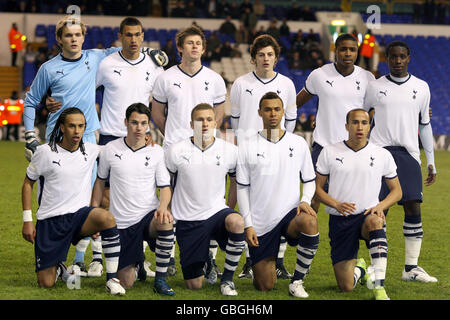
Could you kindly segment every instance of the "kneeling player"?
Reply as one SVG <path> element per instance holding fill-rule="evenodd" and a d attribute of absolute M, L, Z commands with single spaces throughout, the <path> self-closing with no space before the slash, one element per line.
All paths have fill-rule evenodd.
<path fill-rule="evenodd" d="M 303 280 L 311 264 L 317 250 L 319 240 L 318 225 L 315 211 L 309 206 L 315 191 L 315 174 L 308 145 L 303 138 L 281 129 L 280 124 L 284 114 L 283 102 L 275 92 L 268 92 L 260 100 L 258 112 L 263 121 L 264 129 L 239 146 L 239 156 L 237 169 L 238 195 L 238 202 L 241 213 L 244 217 L 246 238 L 249 245 L 255 288 L 264 291 L 273 289 L 276 282 L 276 275 L 275 260 L 278 252 L 280 241 L 280 236 L 284 236 L 290 246 L 297 246 L 297 261 L 294 274 L 289 285 L 289 293 L 295 297 L 305 298 L 309 296 L 303 288 Z M 302 197 L 300 201 L 300 179 L 302 183 Z"/>
<path fill-rule="evenodd" d="M 241 215 L 225 204 L 225 197 L 226 175 L 230 175 L 230 183 L 235 184 L 235 172 L 237 157 L 237 146 L 220 139 L 214 137 L 214 130 L 217 126 L 213 107 L 208 104 L 199 104 L 191 111 L 191 126 L 194 131 L 194 136 L 171 145 L 166 156 L 166 165 L 170 172 L 174 174 L 176 179 L 172 204 L 172 210 L 174 217 L 177 221 L 177 239 L 180 251 L 180 262 L 187 289 L 200 289 L 206 272 L 208 283 L 214 283 L 218 277 L 215 273 L 211 274 L 212 266 L 209 256 L 209 246 L 211 238 L 216 240 L 222 250 L 226 251 L 224 270 L 222 275 L 220 288 L 223 295 L 234 296 L 238 294 L 233 283 L 233 276 L 241 256 L 244 246 L 244 223 Z"/>
<path fill-rule="evenodd" d="M 37 279 L 40 287 L 48 288 L 54 285 L 59 275 L 66 282 L 68 277 L 63 263 L 66 259 L 71 243 L 75 245 L 82 238 L 100 232 L 102 239 L 102 244 L 105 248 L 105 260 L 107 275 L 106 289 L 111 293 L 122 295 L 126 292 L 116 277 L 118 256 L 121 250 L 120 239 L 117 229 L 115 219 L 111 213 L 103 209 L 88 206 L 91 198 L 91 183 L 92 171 L 98 155 L 98 146 L 82 141 L 84 131 L 86 127 L 86 122 L 83 112 L 77 108 L 66 108 L 60 115 L 50 136 L 49 143 L 38 147 L 31 159 L 22 188 L 22 201 L 24 213 L 24 222 L 22 232 L 24 238 L 31 243 L 35 242 L 35 252 Z M 41 183 L 39 208 L 36 214 L 38 220 L 35 227 L 32 222 L 31 206 L 33 185 L 39 179 Z"/>
<path fill-rule="evenodd" d="M 125 288 L 129 288 L 134 284 L 137 274 L 136 267 L 144 261 L 143 244 L 144 239 L 149 244 L 151 249 L 156 255 L 156 272 L 154 286 L 154 291 L 161 294 L 171 296 L 175 294 L 165 280 L 174 238 L 173 225 L 173 218 L 168 208 L 171 199 L 170 176 L 165 166 L 163 149 L 158 145 L 151 146 L 146 144 L 146 133 L 150 121 L 151 113 L 150 109 L 142 103 L 136 103 L 129 106 L 126 111 L 125 125 L 127 129 L 127 136 L 113 141 L 105 145 L 101 153 L 97 179 L 94 188 L 92 203 L 96 205 L 100 205 L 108 176 L 110 180 L 110 209 L 116 219 L 122 243 L 118 269 L 118 277 Z M 160 190 L 160 201 L 157 196 L 156 187 Z M 103 247 L 106 253 L 107 248 Z"/>
<path fill-rule="evenodd" d="M 349 134 L 348 140 L 336 144 L 325 146 L 319 156 L 317 164 L 317 197 L 327 206 L 326 210 L 330 215 L 329 223 L 331 246 L 331 257 L 338 286 L 343 291 L 352 291 L 359 279 L 367 282 L 366 263 L 362 258 L 357 260 L 360 238 L 365 239 L 369 249 L 375 280 L 375 287 L 374 292 L 376 300 L 389 300 L 384 288 L 387 259 L 387 242 L 384 228 L 385 218 L 384 211 L 401 199 L 402 191 L 397 177 L 396 166 L 394 160 L 388 151 L 371 143 L 367 139 L 370 128 L 369 114 L 362 109 L 355 109 L 347 113 L 346 128 Z M 383 176 L 390 190 L 388 195 L 383 201 L 377 202 Z M 329 184 L 329 190 L 327 194 L 323 187 L 328 178 Z"/>

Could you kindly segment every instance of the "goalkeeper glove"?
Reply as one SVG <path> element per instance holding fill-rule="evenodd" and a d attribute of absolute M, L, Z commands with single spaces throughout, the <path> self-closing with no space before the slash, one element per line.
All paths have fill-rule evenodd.
<path fill-rule="evenodd" d="M 25 146 L 25 156 L 28 161 L 31 161 L 31 158 L 34 153 L 36 150 L 36 149 L 40 144 L 36 138 L 35 135 L 34 131 L 26 131 L 25 134 L 26 145 Z"/>

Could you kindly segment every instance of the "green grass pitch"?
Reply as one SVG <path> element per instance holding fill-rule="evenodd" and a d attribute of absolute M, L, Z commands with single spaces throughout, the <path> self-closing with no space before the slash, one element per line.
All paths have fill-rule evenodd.
<path fill-rule="evenodd" d="M 153 282 L 151 278 L 143 282 L 138 282 L 122 297 L 111 297 L 104 288 L 105 278 L 81 278 L 81 290 L 70 290 L 59 280 L 53 289 L 41 289 L 37 286 L 34 268 L 34 247 L 24 240 L 21 235 L 22 221 L 21 188 L 27 165 L 23 151 L 24 143 L 0 141 L 0 150 L 0 300 L 77 300 L 88 299 L 111 300 L 211 300 L 217 299 L 234 301 L 245 300 L 297 300 L 288 295 L 288 280 L 279 280 L 272 292 L 259 292 L 254 289 L 250 280 L 237 279 L 237 273 L 241 271 L 245 258 L 242 256 L 235 278 L 235 283 L 239 293 L 238 297 L 225 297 L 221 295 L 218 283 L 212 286 L 206 285 L 200 291 L 190 291 L 185 288 L 178 262 L 178 273 L 173 277 L 169 277 L 168 281 L 177 294 L 172 298 L 162 297 L 152 292 Z M 386 279 L 386 290 L 392 300 L 450 300 L 450 246 L 450 217 L 448 208 L 450 172 L 450 152 L 438 151 L 435 154 L 438 173 L 436 183 L 430 187 L 424 187 L 424 202 L 422 206 L 422 217 L 424 229 L 424 239 L 419 264 L 430 274 L 438 278 L 438 283 L 430 284 L 402 282 L 401 276 L 404 260 L 404 241 L 402 233 L 403 210 L 397 205 L 390 209 L 387 219 L 388 253 L 388 265 Z M 305 287 L 310 296 L 309 300 L 373 300 L 373 295 L 368 289 L 359 285 L 352 293 L 341 293 L 337 288 L 330 259 L 330 251 L 328 235 L 328 217 L 322 205 L 319 213 L 320 243 L 318 251 L 305 282 Z M 285 264 L 290 272 L 295 268 L 295 248 L 289 246 L 285 255 Z M 368 251 L 362 241 L 359 255 L 370 261 Z M 224 253 L 219 249 L 217 259 L 219 267 L 223 267 Z M 74 247 L 71 247 L 66 264 L 70 264 L 74 256 Z M 91 260 L 92 252 L 89 246 L 85 260 L 87 265 Z M 146 257 L 155 265 L 154 254 L 147 250 Z M 33 212 L 36 212 L 38 204 L 34 203 Z"/>

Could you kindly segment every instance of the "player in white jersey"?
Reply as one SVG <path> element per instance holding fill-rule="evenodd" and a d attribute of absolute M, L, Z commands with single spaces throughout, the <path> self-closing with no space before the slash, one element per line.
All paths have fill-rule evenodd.
<path fill-rule="evenodd" d="M 224 112 L 224 104 L 227 92 L 224 80 L 218 73 L 202 65 L 201 58 L 206 49 L 206 39 L 201 29 L 195 26 L 191 26 L 177 33 L 176 38 L 177 49 L 181 57 L 181 63 L 170 68 L 158 77 L 155 83 L 153 91 L 152 116 L 155 123 L 164 136 L 163 146 L 165 150 L 172 144 L 190 137 L 193 132 L 190 126 L 191 110 L 200 103 L 207 103 L 214 106 L 215 116 L 218 124 L 222 123 Z M 173 250 L 169 274 L 176 272 L 174 261 L 174 252 Z"/>
<path fill-rule="evenodd" d="M 96 88 L 103 87 L 103 100 L 101 113 L 99 145 L 104 145 L 113 140 L 127 135 L 127 129 L 124 124 L 124 117 L 127 106 L 139 102 L 148 106 L 151 101 L 153 87 L 156 77 L 164 71 L 162 67 L 141 49 L 144 38 L 142 23 L 134 17 L 127 17 L 121 21 L 118 37 L 122 45 L 121 51 L 116 52 L 103 59 L 99 66 L 96 78 Z M 93 249 L 93 260 L 88 269 L 88 276 L 98 275 L 102 269 L 101 247 Z M 109 208 L 109 181 L 106 181 L 104 194 L 102 202 L 102 207 Z M 142 263 L 139 271 L 140 279 L 145 278 L 148 274 L 154 277 L 154 272 L 150 270 L 146 272 Z M 146 261 L 146 266 L 150 263 Z"/>
<path fill-rule="evenodd" d="M 312 71 L 308 77 L 303 88 L 297 95 L 297 107 L 301 107 L 315 95 L 318 96 L 318 108 L 316 118 L 316 124 L 313 133 L 314 142 L 312 148 L 312 158 L 315 166 L 322 147 L 342 141 L 347 138 L 347 133 L 345 130 L 345 122 L 346 114 L 351 110 L 355 108 L 360 108 L 363 104 L 365 92 L 369 82 L 375 80 L 375 77 L 369 72 L 355 65 L 358 54 L 358 48 L 357 39 L 350 34 L 343 34 L 336 39 L 335 44 L 335 53 L 336 61 L 325 65 Z M 314 196 L 312 206 L 317 212 L 319 208 L 320 203 Z"/>
<path fill-rule="evenodd" d="M 156 79 L 153 91 L 152 115 L 155 122 L 160 131 L 164 134 L 164 141 L 163 146 L 165 149 L 174 143 L 190 137 L 192 133 L 190 126 L 190 117 L 192 109 L 197 105 L 201 103 L 207 103 L 214 106 L 216 115 L 217 123 L 221 123 L 223 118 L 226 89 L 224 80 L 219 74 L 201 64 L 201 58 L 205 51 L 206 47 L 206 40 L 202 31 L 198 27 L 192 26 L 176 34 L 176 40 L 177 48 L 181 56 L 181 63 L 172 67 L 167 70 Z"/>
<path fill-rule="evenodd" d="M 225 251 L 225 263 L 220 286 L 221 294 L 234 296 L 238 294 L 233 281 L 233 275 L 238 265 L 245 241 L 244 232 L 244 222 L 242 216 L 234 210 L 226 205 L 225 201 L 226 177 L 230 176 L 230 185 L 235 184 L 235 173 L 237 158 L 237 149 L 235 145 L 214 137 L 214 131 L 217 125 L 213 108 L 210 104 L 198 104 L 191 112 L 191 127 L 194 133 L 192 137 L 180 141 L 170 146 L 166 155 L 166 165 L 170 172 L 175 175 L 176 180 L 172 202 L 172 212 L 177 222 L 177 239 L 180 250 L 180 262 L 187 289 L 201 289 L 204 275 L 208 275 L 207 282 L 213 284 L 217 279 L 217 275 L 212 278 L 211 273 L 212 266 L 209 255 L 209 244 L 211 239 L 216 240 L 221 249 Z M 232 193 L 230 186 L 229 197 Z"/>
<path fill-rule="evenodd" d="M 371 260 L 371 266 L 374 270 L 374 283 L 370 282 L 370 287 L 374 286 L 374 292 L 376 300 L 388 300 L 384 285 L 387 263 L 387 256 L 388 246 L 384 229 L 385 219 L 384 211 L 401 199 L 402 190 L 398 179 L 394 160 L 388 151 L 368 141 L 368 136 L 370 129 L 370 121 L 369 114 L 363 109 L 354 109 L 347 114 L 346 128 L 348 132 L 348 139 L 344 141 L 324 147 L 319 156 L 317 168 L 316 193 L 318 197 L 326 206 L 326 212 L 330 214 L 329 221 L 329 231 L 332 263 L 338 286 L 344 292 L 352 291 L 360 278 L 362 283 L 368 280 L 369 276 L 363 257 L 357 260 L 359 247 L 359 240 L 364 239 L 369 249 Z M 378 200 L 382 178 L 385 178 L 389 189 L 389 195 L 382 201 Z M 324 191 L 323 187 L 329 178 L 329 188 L 328 193 Z"/>
<path fill-rule="evenodd" d="M 403 206 L 404 214 L 403 232 L 405 239 L 405 265 L 401 278 L 406 281 L 437 282 L 436 278 L 429 275 L 418 265 L 423 234 L 420 203 L 422 202 L 422 177 L 420 165 L 420 154 L 418 140 L 418 134 L 424 149 L 427 161 L 428 175 L 424 185 L 429 186 L 435 182 L 436 176 L 436 167 L 434 163 L 433 137 L 429 114 L 430 91 L 427 83 L 408 73 L 407 67 L 410 60 L 410 50 L 406 43 L 395 40 L 386 47 L 386 55 L 390 74 L 382 77 L 371 83 L 367 90 L 364 105 L 367 110 L 374 110 L 374 125 L 370 137 L 371 142 L 387 149 L 391 152 L 398 168 L 398 175 L 403 192 L 403 196 L 399 204 Z M 384 183 L 380 195 L 381 200 L 388 194 Z"/>
<path fill-rule="evenodd" d="M 261 97 L 266 93 L 271 91 L 276 92 L 282 100 L 285 107 L 285 112 L 281 124 L 281 128 L 290 132 L 294 131 L 297 116 L 296 99 L 296 91 L 295 86 L 291 79 L 273 70 L 280 56 L 280 47 L 274 38 L 270 35 L 264 34 L 255 38 L 250 49 L 251 63 L 255 65 L 255 70 L 236 79 L 233 84 L 230 94 L 232 127 L 239 139 L 244 139 L 255 134 L 259 131 L 263 129 L 263 123 L 261 118 L 258 114 L 259 104 Z M 279 251 L 276 262 L 277 278 L 284 279 L 289 279 L 293 276 L 286 269 L 284 265 L 284 256 L 287 246 L 286 238 L 282 237 Z M 252 278 L 251 259 L 249 255 L 248 246 L 246 245 L 245 256 L 246 254 L 246 262 L 239 277 Z"/>
<path fill-rule="evenodd" d="M 106 178 L 110 177 L 111 187 L 111 195 L 110 210 L 115 218 L 121 238 L 122 247 L 117 274 L 120 281 L 126 289 L 131 287 L 137 278 L 137 266 L 144 261 L 143 241 L 147 242 L 156 255 L 156 273 L 154 285 L 155 292 L 171 296 L 175 294 L 165 280 L 173 243 L 174 232 L 172 223 L 173 219 L 168 207 L 171 199 L 170 176 L 165 166 L 163 149 L 158 145 L 146 145 L 146 135 L 151 117 L 151 113 L 147 105 L 136 103 L 129 106 L 126 111 L 125 124 L 127 131 L 127 136 L 110 142 L 101 150 L 98 176 L 94 188 L 92 205 L 100 205 L 103 195 Z M 158 187 L 160 194 L 160 201 L 156 193 Z"/>
<path fill-rule="evenodd" d="M 70 244 L 75 244 L 82 238 L 100 232 L 105 249 L 105 257 L 107 276 L 106 288 L 110 293 L 124 295 L 125 291 L 117 278 L 118 257 L 121 251 L 120 238 L 113 215 L 104 209 L 89 206 L 91 195 L 91 174 L 99 152 L 98 146 L 87 142 L 83 143 L 82 139 L 86 124 L 86 120 L 82 111 L 77 108 L 66 108 L 59 117 L 51 134 L 49 143 L 38 147 L 31 159 L 22 188 L 22 201 L 24 221 L 22 232 L 24 239 L 35 244 L 35 257 L 38 286 L 48 288 L 53 286 L 60 275 L 65 282 L 69 279 L 63 263 L 66 259 Z M 39 208 L 36 214 L 38 220 L 35 227 L 32 222 L 32 214 L 31 210 L 33 185 L 38 179 L 40 181 Z"/>
<path fill-rule="evenodd" d="M 284 236 L 291 246 L 297 246 L 297 260 L 294 274 L 289 285 L 289 293 L 296 297 L 305 298 L 309 296 L 304 289 L 303 280 L 308 271 L 317 250 L 319 242 L 319 235 L 316 213 L 309 205 L 315 191 L 315 174 L 308 145 L 303 138 L 281 129 L 281 121 L 284 114 L 283 102 L 275 92 L 269 92 L 262 97 L 259 105 L 259 115 L 263 118 L 264 129 L 253 137 L 240 144 L 236 178 L 238 185 L 238 202 L 241 213 L 244 217 L 246 238 L 249 245 L 255 287 L 259 290 L 266 291 L 274 288 L 276 280 L 275 258 L 278 252 L 280 240 L 280 236 Z M 300 182 L 302 182 L 302 194 L 300 199 Z"/>

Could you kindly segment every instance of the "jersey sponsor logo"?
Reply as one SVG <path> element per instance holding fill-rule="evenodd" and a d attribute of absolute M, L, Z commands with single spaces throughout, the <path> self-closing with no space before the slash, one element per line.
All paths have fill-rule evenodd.
<path fill-rule="evenodd" d="M 52 164 L 56 164 L 61 167 L 60 161 L 62 160 L 57 160 L 59 161 L 52 161 Z"/>
<path fill-rule="evenodd" d="M 416 95 L 418 91 L 414 89 L 413 90 L 413 97 L 411 98 L 416 99 Z"/>
<path fill-rule="evenodd" d="M 340 158 L 341 159 L 337 158 L 334 160 L 337 160 L 339 163 L 340 161 L 343 166 L 343 161 L 344 157 Z"/>
<path fill-rule="evenodd" d="M 123 154 L 117 155 L 119 154 L 115 154 L 115 157 L 119 158 L 119 160 L 123 160 L 121 158 Z"/>
<path fill-rule="evenodd" d="M 328 83 L 332 88 L 333 86 L 333 82 L 335 81 L 331 81 L 327 80 L 324 82 Z"/>
<path fill-rule="evenodd" d="M 181 81 L 179 84 L 175 83 L 173 83 L 173 85 L 179 87 L 181 90 Z"/>
<path fill-rule="evenodd" d="M 146 161 L 144 165 L 147 166 L 150 164 L 148 163 L 150 159 L 150 157 L 146 157 L 148 156 L 145 157 Z"/>
<path fill-rule="evenodd" d="M 251 96 L 252 94 L 253 89 L 249 90 L 251 89 L 246 89 L 246 91 L 244 91 L 250 93 Z"/>
<path fill-rule="evenodd" d="M 357 90 L 360 90 L 360 81 L 355 81 L 357 86 Z"/>
<path fill-rule="evenodd" d="M 119 74 L 120 77 L 121 75 L 121 71 L 123 70 L 115 70 L 114 68 L 113 73 L 115 73 Z"/>

